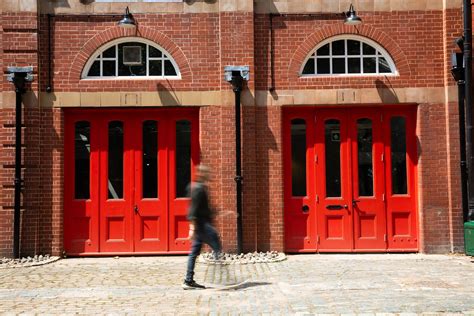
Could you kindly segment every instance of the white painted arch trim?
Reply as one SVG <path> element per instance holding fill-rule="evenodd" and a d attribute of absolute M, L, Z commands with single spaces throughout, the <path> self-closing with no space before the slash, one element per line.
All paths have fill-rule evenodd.
<path fill-rule="evenodd" d="M 364 77 L 387 76 L 398 76 L 399 73 L 393 60 L 390 55 L 381 45 L 374 41 L 366 37 L 350 34 L 342 34 L 344 35 L 339 35 L 328 38 L 318 44 L 306 57 L 300 68 L 298 75 L 302 78 L 311 78 L 334 77 Z M 303 74 L 303 70 L 306 64 L 313 54 L 315 54 L 318 49 L 327 44 L 331 42 L 337 41 L 338 40 L 356 40 L 371 46 L 385 58 L 389 66 L 392 71 L 391 73 L 377 73 L 369 74 L 365 73 L 337 74 Z M 350 55 L 341 55 L 337 57 L 347 57 Z"/>
<path fill-rule="evenodd" d="M 170 80 L 177 80 L 181 79 L 181 75 L 180 70 L 177 64 L 169 52 L 162 47 L 156 43 L 147 39 L 142 38 L 138 37 L 123 37 L 111 41 L 105 44 L 100 47 L 90 56 L 83 69 L 81 76 L 81 80 L 131 80 L 129 79 L 138 80 L 160 80 L 165 79 Z M 155 48 L 160 50 L 171 62 L 176 71 L 177 75 L 175 76 L 165 76 L 163 72 L 163 76 L 102 76 L 88 77 L 87 74 L 94 61 L 105 51 L 111 47 L 122 43 L 126 43 L 129 42 L 137 42 L 149 45 Z M 115 57 L 118 59 L 118 56 Z"/>

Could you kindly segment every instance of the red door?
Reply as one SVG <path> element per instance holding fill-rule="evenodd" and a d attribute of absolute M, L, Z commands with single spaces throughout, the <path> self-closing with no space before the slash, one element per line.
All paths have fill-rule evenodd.
<path fill-rule="evenodd" d="M 186 196 L 186 186 L 190 182 L 193 168 L 198 159 L 198 132 L 197 111 L 193 109 L 161 110 L 112 111 L 82 110 L 68 111 L 66 115 L 65 170 L 65 250 L 70 254 L 156 253 L 165 252 L 186 252 L 189 248 L 186 209 L 189 200 Z"/>
<path fill-rule="evenodd" d="M 351 251 L 353 246 L 352 207 L 350 168 L 350 140 L 348 132 L 348 116 L 346 111 L 320 110 L 315 115 L 316 128 L 314 137 L 315 141 L 316 155 L 315 159 L 316 171 L 313 175 L 316 186 L 316 214 L 319 248 L 329 251 Z"/>
<path fill-rule="evenodd" d="M 416 146 L 415 127 L 415 111 L 408 109 L 357 108 L 353 109 L 285 109 L 284 118 L 285 232 L 286 251 L 294 252 L 319 251 L 323 252 L 404 251 L 417 251 L 417 226 L 415 187 Z"/>

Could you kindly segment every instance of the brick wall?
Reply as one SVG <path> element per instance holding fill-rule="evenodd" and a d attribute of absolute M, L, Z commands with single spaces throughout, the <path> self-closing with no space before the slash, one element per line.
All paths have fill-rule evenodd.
<path fill-rule="evenodd" d="M 169 81 L 139 80 L 132 82 L 124 80 L 80 81 L 80 74 L 89 56 L 104 44 L 119 37 L 136 35 L 132 32 L 117 28 L 115 17 L 73 17 L 57 16 L 52 19 L 53 86 L 55 92 L 152 91 L 163 90 L 186 91 L 221 91 L 222 105 L 202 107 L 200 113 L 200 131 L 201 161 L 212 167 L 211 198 L 219 210 L 235 210 L 235 119 L 233 94 L 230 86 L 223 78 L 223 66 L 228 65 L 250 65 L 251 73 L 246 103 L 242 108 L 242 125 L 243 195 L 243 232 L 244 250 L 284 250 L 283 199 L 283 175 L 281 122 L 282 108 L 253 99 L 258 90 L 276 89 L 272 97 L 277 99 L 281 90 L 378 88 L 445 87 L 454 85 L 449 74 L 449 56 L 454 38 L 461 34 L 460 9 L 443 11 L 360 12 L 365 22 L 356 28 L 343 26 L 338 15 L 324 14 L 310 17 L 278 16 L 273 17 L 274 38 L 270 38 L 270 15 L 249 12 L 133 14 L 139 24 L 137 35 L 155 41 L 170 52 L 182 70 L 183 80 Z M 447 252 L 462 250 L 462 235 L 460 202 L 457 109 L 455 103 L 432 102 L 426 100 L 419 105 L 417 129 L 420 153 L 418 186 L 421 250 L 428 252 Z M 49 253 L 58 254 L 62 251 L 63 117 L 61 109 L 38 107 L 34 96 L 24 115 L 24 174 L 25 182 L 22 230 L 22 254 Z M 304 59 L 320 41 L 332 36 L 347 33 L 370 37 L 387 49 L 397 64 L 400 77 L 314 78 L 300 78 L 296 75 Z M 36 79 L 30 89 L 38 93 L 38 81 L 43 92 L 47 85 L 47 15 L 41 15 L 39 36 L 35 13 L 16 13 L 2 12 L 0 38 L 4 46 L 0 54 L 0 63 L 3 67 L 33 65 Z M 0 201 L 0 256 L 11 254 L 12 240 L 14 141 L 14 101 L 4 93 L 0 118 Z M 217 219 L 217 226 L 222 235 L 225 249 L 231 251 L 236 249 L 236 220 L 233 216 Z M 13 91 L 12 85 L 3 79 L 1 91 Z M 270 60 L 272 48 L 274 56 L 274 77 L 272 82 Z M 42 70 L 38 79 L 38 47 L 41 53 L 39 66 Z M 320 99 L 310 100 L 316 105 L 325 105 Z"/>

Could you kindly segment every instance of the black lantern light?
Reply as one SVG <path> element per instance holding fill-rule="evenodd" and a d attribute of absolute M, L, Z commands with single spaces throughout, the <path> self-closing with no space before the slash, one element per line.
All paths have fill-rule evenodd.
<path fill-rule="evenodd" d="M 135 20 L 129 10 L 128 6 L 127 5 L 125 13 L 122 20 L 119 21 L 118 24 L 120 27 L 127 28 L 132 28 L 136 27 L 136 23 Z"/>
<path fill-rule="evenodd" d="M 362 23 L 362 19 L 361 18 L 357 16 L 356 11 L 355 12 L 352 2 L 350 5 L 349 11 L 345 12 L 345 17 L 346 15 L 345 22 L 343 22 L 347 25 L 357 25 Z"/>

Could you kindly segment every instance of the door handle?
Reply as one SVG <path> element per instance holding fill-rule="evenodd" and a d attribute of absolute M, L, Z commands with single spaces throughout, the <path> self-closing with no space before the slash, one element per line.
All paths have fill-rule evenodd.
<path fill-rule="evenodd" d="M 136 206 L 135 204 L 134 209 L 135 214 L 138 214 L 139 209 L 137 205 Z"/>
<path fill-rule="evenodd" d="M 302 212 L 304 213 L 308 213 L 309 211 L 309 206 L 307 205 L 303 205 L 302 208 Z"/>
<path fill-rule="evenodd" d="M 353 206 L 356 206 L 356 203 L 361 201 L 359 200 L 353 200 L 352 203 Z"/>

